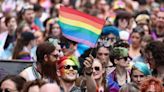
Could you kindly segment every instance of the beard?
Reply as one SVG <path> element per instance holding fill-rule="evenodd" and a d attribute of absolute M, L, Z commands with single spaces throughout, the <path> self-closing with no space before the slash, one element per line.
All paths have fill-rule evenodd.
<path fill-rule="evenodd" d="M 42 76 L 48 78 L 56 80 L 57 78 L 57 74 L 56 73 L 57 71 L 56 66 L 56 62 L 53 62 L 50 60 L 46 61 L 44 61 L 42 65 L 41 63 L 41 70 Z"/>

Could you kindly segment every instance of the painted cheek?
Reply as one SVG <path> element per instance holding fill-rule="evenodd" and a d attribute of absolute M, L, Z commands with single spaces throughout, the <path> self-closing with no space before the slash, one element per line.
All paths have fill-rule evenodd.
<path fill-rule="evenodd" d="M 61 75 L 64 76 L 64 75 L 69 73 L 69 70 L 61 69 Z"/>

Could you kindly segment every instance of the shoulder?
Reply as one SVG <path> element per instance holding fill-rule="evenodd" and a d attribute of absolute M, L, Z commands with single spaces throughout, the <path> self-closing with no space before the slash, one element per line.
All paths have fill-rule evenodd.
<path fill-rule="evenodd" d="M 26 79 L 27 81 L 30 80 L 29 75 L 32 75 L 32 66 L 29 67 L 25 69 L 21 72 L 20 73 L 19 75 Z"/>

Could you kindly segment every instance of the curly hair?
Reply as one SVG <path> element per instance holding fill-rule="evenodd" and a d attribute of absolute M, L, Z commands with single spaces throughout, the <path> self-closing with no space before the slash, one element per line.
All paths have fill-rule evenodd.
<path fill-rule="evenodd" d="M 146 45 L 145 52 L 147 53 L 151 52 L 152 54 L 152 56 L 155 62 L 155 67 L 162 66 L 164 66 L 164 43 L 159 41 L 154 41 L 150 42 L 150 43 Z"/>
<path fill-rule="evenodd" d="M 155 90 L 155 92 L 164 92 L 162 91 L 163 89 L 162 82 L 158 79 L 154 77 L 151 77 L 141 83 L 141 88 L 140 86 L 141 92 L 146 92 L 152 84 L 153 86 L 154 84 Z"/>

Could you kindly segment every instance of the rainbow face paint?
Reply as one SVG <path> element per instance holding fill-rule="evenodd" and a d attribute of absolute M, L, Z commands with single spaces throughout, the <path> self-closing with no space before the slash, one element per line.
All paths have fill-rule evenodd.
<path fill-rule="evenodd" d="M 60 70 L 62 75 L 71 73 L 72 72 L 76 71 L 78 70 L 70 69 L 72 66 L 76 66 L 74 62 L 71 60 L 68 59 L 64 60 L 61 64 L 61 69 Z M 68 69 L 66 69 L 67 64 L 68 65 L 71 67 Z"/>
<path fill-rule="evenodd" d="M 61 66 L 60 70 L 61 78 L 64 80 L 68 81 L 72 81 L 76 80 L 78 72 L 77 70 L 78 68 L 76 64 L 71 60 L 69 59 L 67 59 L 63 61 L 60 66 Z M 76 69 L 75 70 L 75 68 L 76 68 Z"/>
<path fill-rule="evenodd" d="M 80 65 L 78 59 L 74 56 L 65 56 L 61 58 L 60 59 L 57 63 L 57 65 L 59 69 L 64 66 L 67 65 L 76 65 L 79 69 L 80 67 Z"/>
<path fill-rule="evenodd" d="M 79 64 L 79 63 L 77 58 L 73 56 L 67 56 L 60 58 L 60 59 L 57 63 L 57 65 L 61 75 L 61 77 L 68 79 L 70 79 L 75 78 L 75 80 L 78 72 Z"/>

